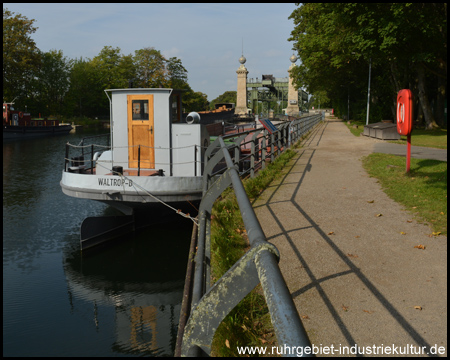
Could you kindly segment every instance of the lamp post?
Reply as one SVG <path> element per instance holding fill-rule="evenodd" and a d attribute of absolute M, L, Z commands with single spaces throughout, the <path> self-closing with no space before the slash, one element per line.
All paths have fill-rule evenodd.
<path fill-rule="evenodd" d="M 349 93 L 349 83 L 347 86 L 348 94 L 347 115 L 347 121 L 349 121 L 350 120 L 349 115 L 350 100 Z M 342 84 L 341 87 L 345 88 L 344 84 L 343 86 Z"/>
<path fill-rule="evenodd" d="M 349 118 L 349 108 L 350 104 L 349 91 L 349 84 L 348 86 L 348 114 L 347 112 L 348 117 L 347 121 L 351 120 Z"/>
<path fill-rule="evenodd" d="M 369 122 L 369 113 L 370 95 L 370 91 L 371 73 L 371 56 L 369 59 L 369 71 L 368 88 L 367 106 L 366 123 L 367 126 Z M 351 53 L 355 55 L 361 55 L 354 52 Z"/>
<path fill-rule="evenodd" d="M 368 89 L 367 107 L 366 124 L 367 126 L 369 122 L 369 113 L 370 95 L 370 91 L 371 73 L 371 57 L 369 60 L 369 72 Z"/>

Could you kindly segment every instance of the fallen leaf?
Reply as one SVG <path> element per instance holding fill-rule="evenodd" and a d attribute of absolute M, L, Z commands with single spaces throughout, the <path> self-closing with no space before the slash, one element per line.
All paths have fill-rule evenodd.
<path fill-rule="evenodd" d="M 401 233 L 399 234 L 406 235 L 406 233 L 402 231 L 403 232 L 399 232 Z"/>
<path fill-rule="evenodd" d="M 419 245 L 414 246 L 414 248 L 423 249 L 424 251 L 425 247 L 425 246 L 421 244 Z"/>
<path fill-rule="evenodd" d="M 327 234 L 329 235 L 333 235 L 335 233 L 332 231 Z"/>
<path fill-rule="evenodd" d="M 307 315 L 302 315 L 302 318 L 305 319 L 309 319 L 309 316 Z"/>
<path fill-rule="evenodd" d="M 384 215 L 381 214 L 377 214 L 376 217 L 380 217 Z"/>
<path fill-rule="evenodd" d="M 358 256 L 353 254 L 348 253 L 347 256 L 355 258 L 358 258 Z"/>
<path fill-rule="evenodd" d="M 366 201 L 369 203 L 374 203 L 374 200 L 370 200 L 372 201 Z"/>
<path fill-rule="evenodd" d="M 412 206 L 412 209 L 416 209 L 417 207 L 418 206 L 414 206 L 413 208 Z"/>
<path fill-rule="evenodd" d="M 348 311 L 348 307 L 347 307 L 343 305 L 342 306 L 343 310 L 347 312 Z"/>
<path fill-rule="evenodd" d="M 242 327 L 246 332 L 248 330 L 246 326 L 244 325 L 242 325 Z"/>
<path fill-rule="evenodd" d="M 410 220 L 407 220 L 408 223 L 412 223 L 414 221 Z"/>
<path fill-rule="evenodd" d="M 420 306 L 414 306 L 414 309 L 418 310 L 422 310 L 422 307 Z"/>
<path fill-rule="evenodd" d="M 444 212 L 440 212 L 441 215 L 445 215 Z"/>
<path fill-rule="evenodd" d="M 442 233 L 440 232 L 432 232 L 432 235 L 437 236 L 438 236 Z"/>
<path fill-rule="evenodd" d="M 359 234 L 358 236 L 355 236 L 355 238 L 360 238 Z"/>
<path fill-rule="evenodd" d="M 260 340 L 263 344 L 267 343 L 267 340 L 260 338 Z"/>
<path fill-rule="evenodd" d="M 229 348 L 230 348 L 229 341 L 227 338 L 225 341 L 225 345 Z"/>
<path fill-rule="evenodd" d="M 363 311 L 367 313 L 371 314 L 375 311 L 364 310 Z"/>

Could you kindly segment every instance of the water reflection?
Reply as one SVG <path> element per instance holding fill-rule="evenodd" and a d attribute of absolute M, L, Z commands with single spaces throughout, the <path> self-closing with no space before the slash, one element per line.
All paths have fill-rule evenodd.
<path fill-rule="evenodd" d="M 111 326 L 110 319 L 104 319 L 100 314 L 108 307 L 114 311 L 114 339 L 112 351 L 126 354 L 137 354 L 151 356 L 172 356 L 176 340 L 177 327 L 181 304 L 187 253 L 189 244 L 185 236 L 191 226 L 188 222 L 182 225 L 178 223 L 155 224 L 150 228 L 141 231 L 130 239 L 119 239 L 113 246 L 109 245 L 100 251 L 81 255 L 79 248 L 68 247 L 65 253 L 63 265 L 68 287 L 68 297 L 72 312 L 83 312 L 85 317 L 91 318 L 90 326 L 101 332 L 105 326 Z"/>
<path fill-rule="evenodd" d="M 79 143 L 81 135 L 3 143 L 3 356 L 152 356 L 173 355 L 192 223 L 182 218 L 173 223 L 157 224 L 133 234 L 129 234 L 119 241 L 95 251 L 80 255 L 80 225 L 85 217 L 115 215 L 116 211 L 99 202 L 76 199 L 63 194 L 59 185 L 64 162 L 65 142 Z"/>

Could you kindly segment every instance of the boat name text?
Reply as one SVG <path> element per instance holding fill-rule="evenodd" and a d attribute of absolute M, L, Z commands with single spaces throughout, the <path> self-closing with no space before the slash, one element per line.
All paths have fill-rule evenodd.
<path fill-rule="evenodd" d="M 108 178 L 98 178 L 99 185 L 104 186 L 122 186 L 127 183 L 130 188 L 133 184 L 132 180 L 127 179 L 123 179 L 119 178 L 118 179 Z"/>

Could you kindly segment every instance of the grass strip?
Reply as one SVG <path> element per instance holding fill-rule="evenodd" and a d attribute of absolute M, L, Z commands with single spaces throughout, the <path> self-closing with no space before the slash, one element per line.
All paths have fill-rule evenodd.
<path fill-rule="evenodd" d="M 406 174 L 406 161 L 405 157 L 387 154 L 373 153 L 368 156 L 363 158 L 363 165 L 371 177 L 377 178 L 386 194 L 395 201 L 401 204 L 409 211 L 414 214 L 415 218 L 419 221 L 426 222 L 430 224 L 435 234 L 440 233 L 443 235 L 447 235 L 447 163 L 442 161 L 411 158 L 410 172 Z"/>
<path fill-rule="evenodd" d="M 262 289 L 259 284 L 255 289 L 246 296 L 230 313 L 224 320 L 216 331 L 212 346 L 212 356 L 225 356 L 234 357 L 239 356 L 237 346 L 275 346 L 276 338 L 274 334 L 269 312 L 263 294 Z M 211 260 L 213 282 L 218 279 L 248 251 L 249 245 L 246 233 L 235 195 L 233 190 L 228 188 L 214 205 L 212 213 Z M 296 152 L 288 148 L 274 162 L 270 164 L 254 178 L 250 178 L 243 181 L 247 193 L 250 199 L 257 197 L 272 181 L 283 174 L 282 170 L 291 159 L 295 156 Z"/>

